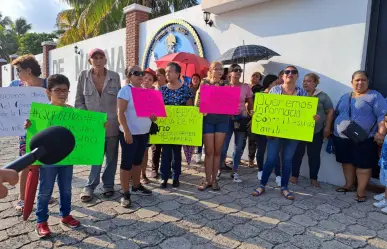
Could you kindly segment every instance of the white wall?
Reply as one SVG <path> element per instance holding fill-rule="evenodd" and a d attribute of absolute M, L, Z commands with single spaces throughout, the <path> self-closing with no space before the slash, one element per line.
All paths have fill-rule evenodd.
<path fill-rule="evenodd" d="M 50 51 L 49 56 L 49 62 L 50 74 L 59 73 L 66 75 L 70 79 L 71 88 L 70 86 L 69 104 L 74 104 L 75 98 L 78 74 L 83 70 L 91 68 L 88 62 L 88 55 L 89 51 L 95 48 L 99 48 L 104 50 L 108 60 L 107 65 L 108 69 L 119 73 L 122 80 L 124 76 L 126 56 L 125 55 L 126 33 L 124 28 L 116 31 L 63 47 Z M 82 54 L 76 54 L 74 50 L 75 45 Z"/>
<path fill-rule="evenodd" d="M 214 23 L 213 27 L 206 26 L 203 20 L 201 7 L 197 6 L 141 24 L 140 41 L 140 62 L 147 43 L 151 39 L 151 35 L 165 22 L 172 19 L 182 19 L 192 24 L 200 35 L 205 51 L 206 58 L 210 61 L 214 61 L 223 53 L 233 47 L 243 44 L 256 44 L 265 46 L 275 51 L 281 55 L 270 60 L 246 64 L 246 83 L 253 71 L 259 71 L 265 74 L 273 73 L 277 74 L 285 65 L 292 64 L 299 68 L 301 77 L 309 71 L 317 72 L 321 78 L 320 87 L 330 95 L 335 104 L 343 93 L 350 91 L 350 84 L 351 74 L 363 66 L 363 57 L 365 53 L 369 0 L 278 0 L 273 0 L 268 2 L 225 13 L 218 16 L 212 16 Z M 319 178 L 324 181 L 339 185 L 343 184 L 344 180 L 341 168 L 335 161 L 334 156 L 326 154 L 324 144 L 322 155 L 322 163 Z M 308 169 L 304 163 L 302 173 L 307 176 Z M 243 157 L 246 159 L 246 152 Z"/>

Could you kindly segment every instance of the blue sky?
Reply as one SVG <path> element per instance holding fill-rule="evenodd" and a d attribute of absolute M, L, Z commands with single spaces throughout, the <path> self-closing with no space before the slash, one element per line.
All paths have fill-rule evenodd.
<path fill-rule="evenodd" d="M 51 32 L 55 29 L 55 25 L 57 14 L 61 11 L 70 8 L 60 0 L 1 0 L 0 11 L 3 16 L 9 16 L 13 20 L 19 17 L 23 17 L 26 18 L 28 22 L 32 24 L 32 31 L 37 32 Z M 200 4 L 201 1 L 202 0 L 198 0 Z"/>

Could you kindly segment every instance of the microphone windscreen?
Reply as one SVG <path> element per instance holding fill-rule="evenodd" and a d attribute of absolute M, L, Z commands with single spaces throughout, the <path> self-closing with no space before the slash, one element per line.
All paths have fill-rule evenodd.
<path fill-rule="evenodd" d="M 44 164 L 55 164 L 61 161 L 67 157 L 73 150 L 75 146 L 75 138 L 71 131 L 63 127 L 59 126 L 52 126 L 40 132 L 33 136 L 30 142 L 30 150 L 32 151 L 37 148 L 43 147 L 46 152 L 38 160 Z"/>

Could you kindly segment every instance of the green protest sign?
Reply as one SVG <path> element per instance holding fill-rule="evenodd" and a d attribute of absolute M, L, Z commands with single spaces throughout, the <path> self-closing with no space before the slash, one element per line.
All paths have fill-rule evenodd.
<path fill-rule="evenodd" d="M 272 94 L 257 93 L 255 94 L 254 109 L 254 114 L 252 120 L 252 133 L 275 137 L 291 139 L 311 142 L 313 138 L 315 123 L 313 116 L 316 114 L 318 102 L 318 98 L 314 97 L 293 96 Z"/>
<path fill-rule="evenodd" d="M 62 107 L 46 104 L 32 103 L 29 119 L 31 122 L 31 126 L 27 131 L 27 135 L 26 148 L 29 153 L 29 143 L 32 137 L 39 132 L 51 126 L 61 126 L 67 128 L 74 134 L 76 142 L 74 151 L 66 158 L 55 165 L 101 165 L 103 162 L 105 138 L 105 129 L 104 125 L 107 119 L 107 114 L 105 113 L 94 112 L 72 108 Z M 38 162 L 35 164 L 39 165 L 42 164 Z"/>

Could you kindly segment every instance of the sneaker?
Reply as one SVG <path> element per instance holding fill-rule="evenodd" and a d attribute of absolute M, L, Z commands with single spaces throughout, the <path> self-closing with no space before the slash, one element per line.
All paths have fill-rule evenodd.
<path fill-rule="evenodd" d="M 128 192 L 126 193 L 124 193 L 124 194 L 120 201 L 120 205 L 125 208 L 129 208 L 131 205 L 130 193 Z"/>
<path fill-rule="evenodd" d="M 263 171 L 258 171 L 257 176 L 258 180 L 261 180 L 262 178 Z"/>
<path fill-rule="evenodd" d="M 77 228 L 81 225 L 80 221 L 79 221 L 75 219 L 70 215 L 69 215 L 65 217 L 64 217 L 60 220 L 61 224 L 62 224 L 68 227 L 73 229 Z"/>
<path fill-rule="evenodd" d="M 387 207 L 386 207 L 382 209 L 381 208 L 381 212 L 385 213 L 386 215 L 387 213 Z"/>
<path fill-rule="evenodd" d="M 132 189 L 131 193 L 134 195 L 151 195 L 152 193 L 152 191 L 146 188 L 141 184 L 136 188 L 132 187 Z"/>
<path fill-rule="evenodd" d="M 165 180 L 161 180 L 160 183 L 160 188 L 164 189 L 167 188 L 167 181 Z"/>
<path fill-rule="evenodd" d="M 374 196 L 373 198 L 378 201 L 383 201 L 381 200 L 385 199 L 385 193 L 384 192 L 380 194 Z"/>
<path fill-rule="evenodd" d="M 387 207 L 387 200 L 385 199 L 382 200 L 373 204 L 375 207 L 379 208 L 383 208 Z"/>
<path fill-rule="evenodd" d="M 194 160 L 193 161 L 197 164 L 201 163 L 201 154 L 194 154 L 194 159 L 193 157 Z"/>
<path fill-rule="evenodd" d="M 38 223 L 35 228 L 35 231 L 40 238 L 42 238 L 49 237 L 51 234 L 51 232 L 48 226 L 48 223 L 46 222 L 42 222 L 44 223 Z"/>
<path fill-rule="evenodd" d="M 281 176 L 276 176 L 276 180 L 275 181 L 278 187 L 281 187 Z"/>
<path fill-rule="evenodd" d="M 232 173 L 231 177 L 232 177 L 234 182 L 237 183 L 242 183 L 243 181 L 239 176 L 239 174 L 237 173 Z"/>
<path fill-rule="evenodd" d="M 173 188 L 178 188 L 180 184 L 179 185 L 179 180 L 173 180 L 173 185 L 172 183 Z"/>

